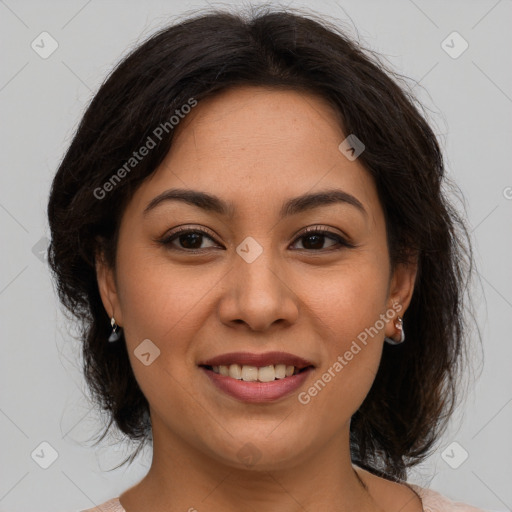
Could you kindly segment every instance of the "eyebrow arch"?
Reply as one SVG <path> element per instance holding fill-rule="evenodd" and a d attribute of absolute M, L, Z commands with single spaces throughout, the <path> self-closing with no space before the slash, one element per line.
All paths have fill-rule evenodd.
<path fill-rule="evenodd" d="M 163 202 L 175 200 L 184 202 L 188 204 L 193 205 L 207 211 L 211 211 L 230 218 L 234 217 L 235 207 L 232 202 L 226 202 L 214 195 L 205 192 L 187 189 L 168 189 L 151 200 L 143 211 L 144 216 Z M 329 204 L 342 203 L 350 204 L 355 207 L 366 216 L 369 216 L 361 202 L 354 196 L 340 189 L 328 189 L 315 193 L 307 193 L 297 197 L 288 200 L 282 207 L 279 214 L 280 219 L 319 207 L 325 206 Z"/>

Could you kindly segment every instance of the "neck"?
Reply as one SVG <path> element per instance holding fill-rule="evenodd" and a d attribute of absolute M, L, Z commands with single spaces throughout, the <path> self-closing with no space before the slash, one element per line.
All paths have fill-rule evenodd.
<path fill-rule="evenodd" d="M 150 470 L 142 481 L 121 495 L 120 500 L 127 512 L 145 509 L 155 512 L 166 512 L 170 510 L 207 510 L 211 512 L 239 512 L 241 505 L 260 512 L 280 511 L 281 512 L 296 512 L 306 510 L 328 510 L 350 512 L 363 510 L 371 512 L 382 511 L 374 501 L 365 483 L 351 463 L 349 447 L 349 427 L 323 446 L 312 446 L 306 451 L 302 446 L 301 455 L 291 455 L 286 462 L 270 462 L 271 458 L 249 467 L 239 467 L 241 463 L 220 460 L 215 455 L 209 456 L 180 439 L 176 439 L 168 432 L 153 424 L 153 458 Z"/>

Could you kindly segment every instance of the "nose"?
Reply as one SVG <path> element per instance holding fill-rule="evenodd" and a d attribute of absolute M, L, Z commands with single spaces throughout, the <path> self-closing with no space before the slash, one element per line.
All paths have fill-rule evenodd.
<path fill-rule="evenodd" d="M 237 324 L 244 324 L 254 331 L 265 331 L 272 329 L 274 325 L 290 325 L 296 322 L 299 314 L 299 303 L 290 274 L 282 265 L 278 264 L 270 249 L 264 249 L 258 258 L 250 263 L 237 255 L 232 269 L 226 276 L 227 285 L 223 292 L 219 307 L 219 315 L 222 322 L 232 327 Z"/>

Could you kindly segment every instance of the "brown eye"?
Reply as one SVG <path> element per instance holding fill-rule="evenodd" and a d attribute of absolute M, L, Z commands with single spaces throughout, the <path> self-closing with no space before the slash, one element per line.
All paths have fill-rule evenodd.
<path fill-rule="evenodd" d="M 329 247 L 341 246 L 348 247 L 355 247 L 338 234 L 322 228 L 309 228 L 303 232 L 296 240 L 304 240 L 302 250 L 314 250 L 312 251 L 326 250 L 323 246 L 326 238 L 336 242 Z"/>
<path fill-rule="evenodd" d="M 181 228 L 172 232 L 163 238 L 160 243 L 172 250 L 179 250 L 192 252 L 196 251 L 198 252 L 208 247 L 201 247 L 204 238 L 214 241 L 210 234 L 206 230 L 198 228 L 190 229 L 192 228 Z M 173 243 L 177 240 L 177 244 Z"/>
<path fill-rule="evenodd" d="M 183 227 L 171 232 L 158 242 L 167 247 L 168 249 L 193 253 L 202 251 L 215 246 L 201 247 L 204 239 L 208 239 L 213 242 L 216 242 L 207 230 L 199 228 L 183 228 Z M 344 238 L 338 234 L 323 228 L 314 227 L 306 229 L 296 240 L 296 242 L 302 240 L 303 247 L 298 250 L 312 251 L 316 252 L 333 250 L 337 247 L 355 247 Z M 324 246 L 326 238 L 336 243 L 331 244 L 327 249 Z"/>

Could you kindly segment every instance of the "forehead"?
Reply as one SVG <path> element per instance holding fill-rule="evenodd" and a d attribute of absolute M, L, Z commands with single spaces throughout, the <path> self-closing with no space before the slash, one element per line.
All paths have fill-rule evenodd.
<path fill-rule="evenodd" d="M 335 143 L 342 137 L 341 120 L 338 114 L 325 99 L 311 93 L 286 89 L 268 88 L 253 86 L 240 86 L 221 92 L 214 96 L 201 101 L 195 108 L 177 127 L 172 149 L 177 152 L 182 144 L 190 144 L 192 138 L 197 157 L 203 156 L 206 151 L 210 152 L 214 145 L 217 154 L 221 154 L 221 149 L 246 151 L 253 155 L 258 153 L 258 148 L 276 146 L 288 151 L 292 149 L 300 150 L 305 144 L 310 145 L 320 142 Z"/>
<path fill-rule="evenodd" d="M 345 138 L 339 116 L 325 99 L 309 93 L 249 86 L 230 89 L 202 101 L 176 126 L 171 150 L 154 174 L 143 183 L 134 198 L 142 210 L 154 196 L 169 188 L 187 188 L 210 192 L 237 206 L 240 211 L 264 205 L 280 207 L 284 199 L 327 188 L 340 188 L 357 197 L 371 214 L 371 205 L 377 198 L 372 178 L 360 162 L 347 160 L 338 147 Z"/>

